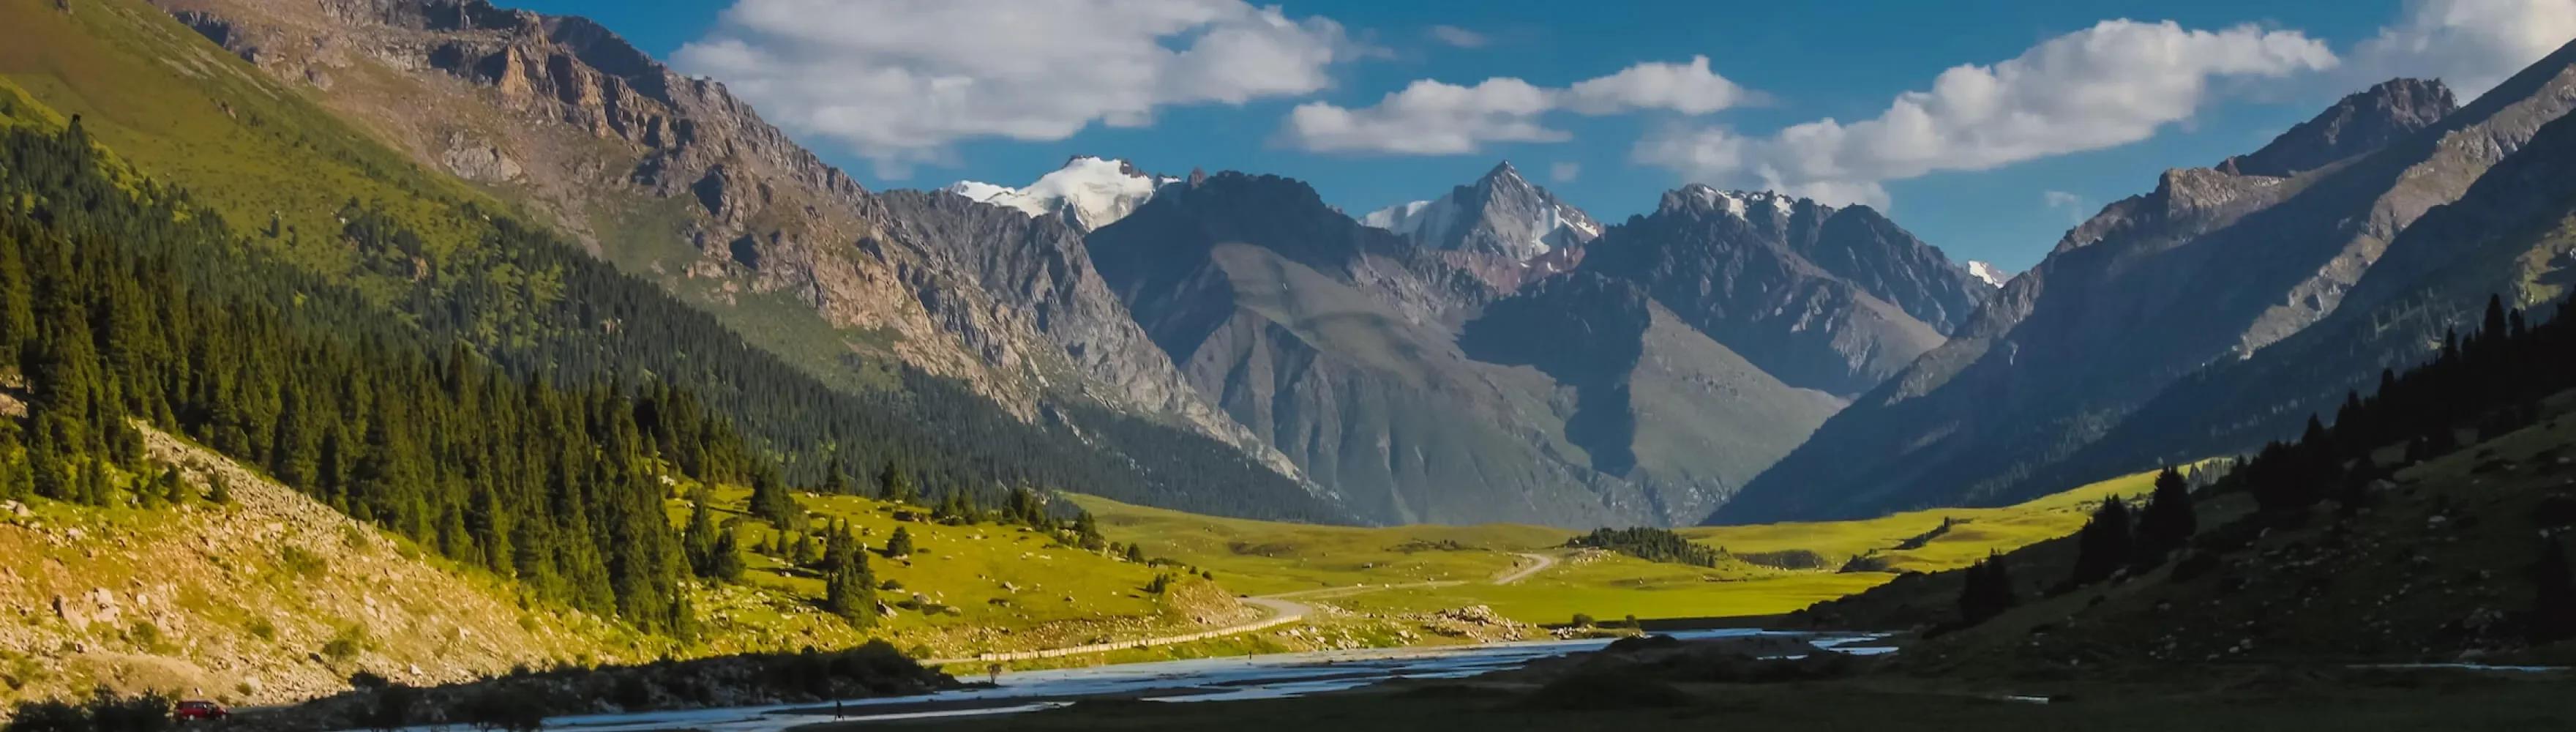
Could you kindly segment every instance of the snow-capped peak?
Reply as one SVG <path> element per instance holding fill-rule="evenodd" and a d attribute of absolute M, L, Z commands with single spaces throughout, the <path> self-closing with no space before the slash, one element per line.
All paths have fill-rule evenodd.
<path fill-rule="evenodd" d="M 1025 188 L 1014 188 L 975 181 L 960 181 L 942 190 L 985 203 L 1017 209 L 1033 217 L 1059 212 L 1071 226 L 1087 232 L 1116 222 L 1150 199 L 1158 187 L 1179 181 L 1174 177 L 1146 175 L 1122 160 L 1078 155 L 1067 162 L 1062 168 L 1046 174 Z"/>
<path fill-rule="evenodd" d="M 1992 264 L 1982 261 L 1971 260 L 1967 264 L 1970 274 L 1980 280 L 1994 287 L 2001 287 L 2015 275 L 2007 272 Z"/>
<path fill-rule="evenodd" d="M 1792 211 L 1796 203 L 1802 200 L 1786 194 L 1767 191 L 1721 190 L 1702 184 L 1691 184 L 1682 190 L 1698 199 L 1703 204 L 1723 211 L 1741 219 L 1757 208 L 1766 208 L 1784 216 Z"/>
<path fill-rule="evenodd" d="M 1502 254 L 1517 260 L 1529 260 L 1556 250 L 1590 241 L 1601 233 L 1600 225 L 1584 213 L 1524 179 L 1507 161 L 1497 165 L 1472 185 L 1459 186 L 1438 199 L 1405 203 L 1372 212 L 1359 218 L 1361 224 L 1401 234 L 1423 246 L 1442 249 L 1468 248 Z"/>

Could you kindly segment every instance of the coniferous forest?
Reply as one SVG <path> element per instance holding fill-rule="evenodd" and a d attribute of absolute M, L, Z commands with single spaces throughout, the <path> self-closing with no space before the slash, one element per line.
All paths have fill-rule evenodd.
<path fill-rule="evenodd" d="M 18 360 L 29 414 L 24 427 L 0 428 L 7 455 L 0 497 L 143 504 L 176 498 L 175 474 L 147 462 L 139 422 L 195 440 L 360 519 L 376 523 L 451 558 L 519 579 L 542 596 L 681 638 L 691 634 L 691 612 L 680 586 L 692 563 L 664 512 L 670 477 L 823 490 L 878 493 L 891 481 L 930 502 L 1000 506 L 1029 486 L 1081 488 L 1131 500 L 1178 499 L 1181 485 L 1234 485 L 1244 490 L 1189 492 L 1232 504 L 1204 509 L 1311 519 L 1336 517 L 1290 482 L 1224 450 L 1176 450 L 1139 464 L 1075 439 L 1066 431 L 1022 424 L 955 384 L 910 372 L 903 391 L 860 394 L 834 390 L 746 345 L 708 317 L 551 239 L 496 216 L 490 240 L 436 252 L 396 223 L 354 202 L 341 213 L 364 266 L 414 283 L 392 307 L 341 280 L 276 261 L 181 191 L 118 170 L 74 120 L 60 131 L 8 130 L 0 139 L 0 351 Z M 1123 443 L 1148 444 L 1186 434 L 1137 419 L 1095 413 Z"/>

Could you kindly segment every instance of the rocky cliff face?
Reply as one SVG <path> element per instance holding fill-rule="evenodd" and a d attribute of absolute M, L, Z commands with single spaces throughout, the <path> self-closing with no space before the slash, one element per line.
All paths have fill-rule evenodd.
<path fill-rule="evenodd" d="M 1838 406 L 1830 397 L 1782 385 L 1650 303 L 1634 287 L 1597 278 L 1534 284 L 1518 296 L 1450 260 L 1461 252 L 1428 250 L 1334 212 L 1300 182 L 1230 173 L 1167 188 L 1138 212 L 1090 236 L 1094 257 L 1114 289 L 1199 390 L 1283 451 L 1370 521 L 1515 521 L 1577 526 L 1671 522 L 1720 500 Z"/>
<path fill-rule="evenodd" d="M 2438 81 L 2400 78 L 2391 80 L 2348 96 L 2317 117 L 2292 128 L 2256 153 L 2230 158 L 2215 167 L 2222 172 L 2253 176 L 2286 177 L 2375 150 L 2433 125 L 2457 109 L 2453 92 Z"/>
<path fill-rule="evenodd" d="M 1768 193 L 1724 192 L 1695 184 L 1666 194 L 1656 211 L 1616 226 L 1586 248 L 1581 269 L 1636 283 L 1685 321 L 1790 385 L 1838 394 L 1860 394 L 1944 340 L 1943 334 L 1965 320 L 1991 290 L 1945 256 L 1866 207 L 1839 209 Z"/>
<path fill-rule="evenodd" d="M 1294 469 L 1188 389 L 1089 268 L 1076 231 L 991 216 L 980 207 L 918 195 L 880 198 L 795 143 L 715 82 L 679 76 L 590 20 L 500 9 L 480 0 L 157 0 L 181 19 L 276 77 L 306 83 L 336 112 L 361 123 L 427 166 L 445 169 L 540 214 L 625 270 L 652 278 L 708 307 L 760 345 L 787 354 L 809 354 L 808 367 L 833 371 L 856 361 L 891 360 L 960 379 L 1032 419 L 1049 398 L 1086 398 L 1180 423 L 1251 451 L 1282 470 Z"/>
<path fill-rule="evenodd" d="M 2354 158 L 2340 149 L 2376 135 L 2357 131 L 2405 129 L 2444 105 L 2448 95 L 2430 82 L 2382 84 L 2284 135 L 2252 168 L 2294 174 L 2282 178 L 2206 169 L 2170 171 L 2151 193 L 2115 203 L 2067 234 L 2045 262 L 2015 279 L 1949 341 L 1838 416 L 1716 515 L 1724 522 L 1871 514 L 1908 506 L 2005 501 L 2062 486 L 2076 474 L 2098 477 L 2105 465 L 2065 463 L 2176 381 L 2212 363 L 2247 358 L 2333 314 L 2401 233 L 2433 207 L 2456 200 L 2487 170 L 2576 103 L 2570 53 L 2563 52 L 2472 105 Z"/>
<path fill-rule="evenodd" d="M 1493 256 L 1509 262 L 1525 262 L 1554 252 L 1577 248 L 1600 235 L 1601 227 L 1589 215 L 1523 178 L 1508 162 L 1501 163 L 1474 183 L 1458 186 L 1441 198 L 1404 204 L 1362 216 L 1361 223 L 1399 233 L 1428 248 Z"/>

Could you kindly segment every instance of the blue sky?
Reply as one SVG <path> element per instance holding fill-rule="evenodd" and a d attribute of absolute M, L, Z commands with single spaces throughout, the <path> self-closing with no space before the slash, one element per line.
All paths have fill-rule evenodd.
<path fill-rule="evenodd" d="M 1609 222 L 1651 209 L 1661 192 L 1693 180 L 1729 187 L 1779 187 L 1883 205 L 1895 220 L 1954 256 L 2020 269 L 2037 262 L 2069 225 L 2109 201 L 2150 189 L 2158 172 L 2247 152 L 2342 95 L 2394 74 L 2441 76 L 2479 88 L 2576 34 L 2576 0 L 2107 1 L 1763 3 L 1534 1 L 1404 3 L 1316 0 L 1234 7 L 1234 0 L 1137 0 L 1010 27 L 988 27 L 995 15 L 1067 10 L 1057 0 L 957 0 L 941 3 L 816 0 L 504 0 L 506 4 L 597 19 L 685 72 L 719 78 L 816 151 L 874 188 L 933 187 L 963 178 L 1020 186 L 1077 153 L 1124 158 L 1154 172 L 1235 169 L 1298 177 L 1353 213 L 1436 195 L 1503 160 Z M 1830 118 L 1844 126 L 1883 115 L 1900 94 L 1932 90 L 1944 71 L 1967 63 L 1989 67 L 2031 54 L 2025 69 L 1991 74 L 2040 101 L 2098 92 L 2102 103 L 2016 115 L 2028 129 L 1984 130 L 1968 119 L 1940 129 L 1982 142 L 1938 153 L 1855 143 L 1830 156 L 1771 141 L 1781 129 Z M 1493 77 L 1527 82 L 1455 102 L 1479 113 L 1436 118 L 1474 127 L 1464 148 L 1448 137 L 1406 151 L 1367 150 L 1379 137 L 1360 127 L 1339 144 L 1287 130 L 1298 105 L 1319 103 L 1360 115 L 1419 79 L 1469 87 Z M 1686 65 L 1702 55 L 1714 80 L 1685 74 L 1678 92 L 1650 85 L 1590 98 L 1563 89 L 1645 63 Z M 2122 37 L 2182 49 L 2173 57 L 2094 53 L 2110 18 L 2175 24 L 2123 28 Z M 970 86 L 951 116 L 914 112 L 904 83 Z M 1284 44 L 1282 54 L 1254 54 L 1214 40 L 1242 28 Z M 1211 53 L 1155 69 L 1121 66 L 1196 45 Z M 1085 96 L 1136 98 L 1087 117 Z M 906 78 L 858 80 L 881 65 L 913 69 Z M 1732 157 L 1742 142 L 1784 174 Z M 1394 116 L 1391 129 L 1419 130 L 1417 117 Z M 2066 55 L 2045 63 L 2033 49 L 2051 44 Z M 1164 22 L 1170 31 L 1121 32 Z M 1032 63 L 995 62 L 1025 53 Z"/>

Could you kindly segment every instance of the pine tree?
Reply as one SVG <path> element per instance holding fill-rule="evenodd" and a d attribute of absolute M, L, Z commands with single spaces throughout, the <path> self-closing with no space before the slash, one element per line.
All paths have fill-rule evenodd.
<path fill-rule="evenodd" d="M 208 500 L 219 505 L 229 505 L 232 501 L 228 478 L 222 473 L 218 472 L 213 474 L 210 480 L 210 486 L 207 496 Z"/>
<path fill-rule="evenodd" d="M 702 494 L 693 504 L 687 526 L 682 535 L 683 551 L 697 577 L 716 579 L 716 561 L 720 532 L 713 521 L 704 498 Z"/>
<path fill-rule="evenodd" d="M 2004 556 L 1998 553 L 1991 554 L 1966 570 L 1958 604 L 1963 624 L 1975 625 L 2003 612 L 2018 603 Z"/>
<path fill-rule="evenodd" d="M 828 495 L 851 495 L 853 491 L 849 480 L 844 472 L 840 459 L 836 453 L 829 461 L 825 469 L 825 474 L 821 492 Z"/>
<path fill-rule="evenodd" d="M 709 562 L 710 570 L 705 576 L 723 582 L 739 582 L 747 570 L 735 533 L 730 531 L 720 531 L 717 539 L 711 549 L 712 555 Z"/>
<path fill-rule="evenodd" d="M 2168 465 L 2155 479 L 2154 490 L 2138 518 L 2136 535 L 2137 559 L 2142 567 L 2162 562 L 2169 553 L 2184 546 L 2197 531 L 2197 519 L 2186 479 L 2174 468 Z"/>
<path fill-rule="evenodd" d="M 912 503 L 918 499 L 918 489 L 912 475 L 897 462 L 889 461 L 879 475 L 879 495 L 883 500 L 899 504 Z"/>
<path fill-rule="evenodd" d="M 886 554 L 889 558 L 901 559 L 909 556 L 915 549 L 912 537 L 906 527 L 897 527 L 887 541 Z"/>
<path fill-rule="evenodd" d="M 774 465 L 765 465 L 755 472 L 748 511 L 752 516 L 768 521 L 777 526 L 790 527 L 802 525 L 803 510 L 791 496 L 783 478 Z"/>
<path fill-rule="evenodd" d="M 2107 579 L 2131 563 L 2134 548 L 2130 512 L 2123 500 L 2112 498 L 2104 502 L 2077 536 L 2079 554 L 2067 584 L 2071 586 L 2081 586 Z"/>
<path fill-rule="evenodd" d="M 863 552 L 848 552 L 848 558 L 827 572 L 823 606 L 825 610 L 854 624 L 864 626 L 872 623 L 875 592 L 874 577 Z"/>
<path fill-rule="evenodd" d="M 1144 562 L 1145 558 L 1138 544 L 1129 544 L 1125 547 L 1124 554 L 1124 559 L 1129 562 L 1140 563 Z"/>

